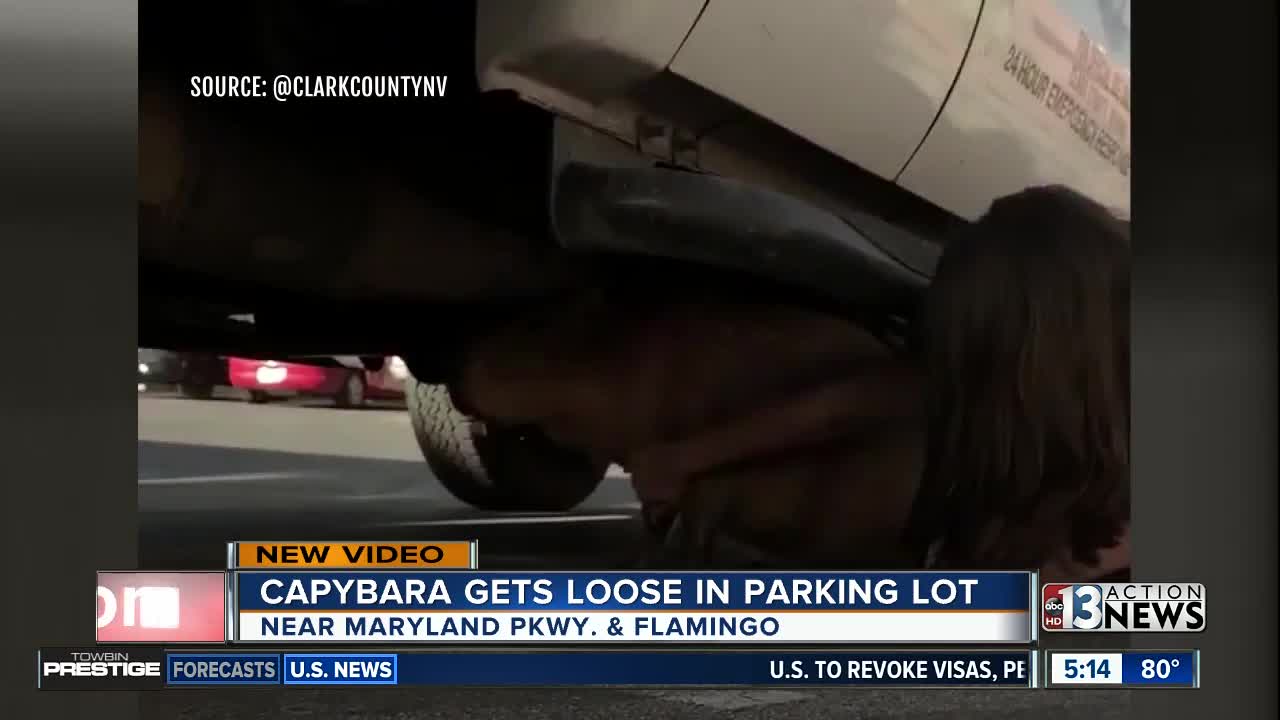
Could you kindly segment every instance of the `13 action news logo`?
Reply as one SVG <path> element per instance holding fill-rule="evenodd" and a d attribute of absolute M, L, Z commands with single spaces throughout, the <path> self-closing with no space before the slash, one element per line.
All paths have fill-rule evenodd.
<path fill-rule="evenodd" d="M 1042 593 L 1042 627 L 1047 631 L 1074 632 L 1198 632 L 1204 629 L 1204 587 L 1197 583 L 1105 583 L 1101 584 L 1045 584 Z"/>

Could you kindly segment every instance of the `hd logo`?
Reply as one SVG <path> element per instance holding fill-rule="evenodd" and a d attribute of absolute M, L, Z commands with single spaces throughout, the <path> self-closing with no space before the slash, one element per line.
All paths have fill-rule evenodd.
<path fill-rule="evenodd" d="M 1106 583 L 1102 584 L 1045 584 L 1042 591 L 1042 628 L 1047 631 L 1068 632 L 1198 632 L 1204 630 L 1204 587 L 1197 583 Z"/>

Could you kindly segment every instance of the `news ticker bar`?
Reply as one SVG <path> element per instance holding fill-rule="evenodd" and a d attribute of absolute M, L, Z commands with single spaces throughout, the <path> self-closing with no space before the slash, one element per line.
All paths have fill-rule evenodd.
<path fill-rule="evenodd" d="M 1039 678 L 1036 653 L 1029 651 L 731 651 L 581 651 L 547 650 L 382 652 L 282 651 L 209 652 L 202 650 L 179 651 L 142 647 L 118 648 L 43 648 L 38 659 L 38 686 L 50 690 L 87 690 L 276 685 L 550 687 L 625 686 L 640 687 L 671 686 L 733 687 L 790 686 L 937 687 L 1036 687 Z"/>
<path fill-rule="evenodd" d="M 95 648 L 44 648 L 38 653 L 37 687 L 48 690 L 148 690 L 180 687 L 305 686 L 654 687 L 768 687 L 825 686 L 899 688 L 1199 688 L 1199 651 L 1067 651 L 984 650 L 980 651 L 887 650 L 867 651 L 753 651 L 722 650 L 652 651 L 479 650 L 395 652 L 273 651 L 216 652 L 135 647 Z"/>

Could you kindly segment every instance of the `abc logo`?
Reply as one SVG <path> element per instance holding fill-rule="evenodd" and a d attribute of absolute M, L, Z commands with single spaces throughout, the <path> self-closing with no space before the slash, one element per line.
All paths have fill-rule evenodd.
<path fill-rule="evenodd" d="M 1062 600 L 1055 596 L 1045 600 L 1043 606 L 1043 622 L 1045 627 L 1050 628 L 1059 628 L 1063 626 L 1064 622 L 1063 616 L 1064 610 L 1064 605 Z"/>

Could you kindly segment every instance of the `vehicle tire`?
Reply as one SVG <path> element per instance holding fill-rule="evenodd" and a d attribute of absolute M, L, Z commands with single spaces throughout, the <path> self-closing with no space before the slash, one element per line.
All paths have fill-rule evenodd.
<path fill-rule="evenodd" d="M 271 398 L 269 394 L 263 391 L 252 390 L 249 393 L 248 401 L 253 404 L 264 404 L 269 402 Z"/>
<path fill-rule="evenodd" d="M 365 406 L 366 394 L 366 385 L 363 372 L 353 371 L 348 373 L 343 385 L 336 398 L 336 404 L 342 408 L 359 408 Z"/>
<path fill-rule="evenodd" d="M 220 360 L 216 356 L 184 353 L 179 356 L 179 374 L 178 389 L 183 396 L 192 399 L 208 400 L 213 397 L 216 386 L 225 379 Z"/>
<path fill-rule="evenodd" d="M 607 469 L 577 451 L 557 446 L 539 432 L 517 428 L 490 428 L 467 417 L 455 408 L 445 386 L 420 383 L 412 378 L 405 378 L 405 396 L 415 436 L 429 466 L 442 485 L 457 499 L 479 509 L 495 511 L 562 512 L 576 507 L 598 487 Z"/>

